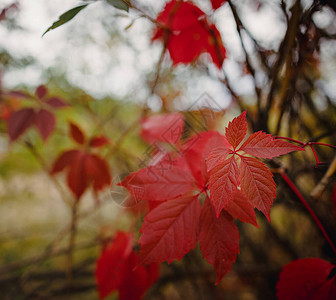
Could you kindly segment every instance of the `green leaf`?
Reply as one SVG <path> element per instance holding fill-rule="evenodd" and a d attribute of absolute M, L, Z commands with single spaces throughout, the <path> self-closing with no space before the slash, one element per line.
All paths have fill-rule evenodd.
<path fill-rule="evenodd" d="M 125 0 L 106 0 L 108 3 L 118 9 L 124 10 L 128 12 L 129 10 L 129 1 Z"/>
<path fill-rule="evenodd" d="M 69 10 L 61 15 L 59 18 L 59 20 L 55 22 L 43 33 L 42 37 L 49 31 L 58 27 L 66 23 L 75 17 L 81 10 L 85 8 L 88 4 L 83 5 L 79 6 L 78 6 Z"/>

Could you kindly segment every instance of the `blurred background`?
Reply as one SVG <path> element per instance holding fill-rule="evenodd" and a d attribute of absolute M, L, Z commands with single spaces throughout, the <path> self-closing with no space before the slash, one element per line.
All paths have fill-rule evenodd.
<path fill-rule="evenodd" d="M 336 41 L 335 6 L 332 1 L 312 1 L 250 0 L 230 1 L 216 11 L 212 10 L 210 1 L 194 1 L 218 28 L 228 54 L 220 72 L 205 54 L 192 64 L 173 67 L 168 53 L 158 68 L 163 43 L 151 41 L 155 25 L 139 11 L 155 19 L 167 1 L 135 0 L 137 9 L 119 10 L 105 1 L 93 1 L 71 21 L 41 36 L 62 13 L 82 3 L 74 0 L 42 0 L 26 1 L 0 0 L 0 216 L 0 291 L 5 299 L 98 299 L 93 275 L 94 265 L 100 251 L 101 240 L 119 229 L 137 232 L 141 225 L 141 211 L 127 211 L 119 204 L 128 194 L 123 190 L 118 190 L 115 184 L 127 174 L 138 169 L 148 154 L 149 146 L 140 137 L 140 121 L 145 109 L 148 114 L 181 110 L 195 131 L 215 129 L 223 133 L 227 122 L 244 110 L 248 111 L 250 132 L 259 130 L 304 141 L 316 141 L 336 145 Z M 147 295 L 147 299 L 275 299 L 275 286 L 281 266 L 300 257 L 320 257 L 331 260 L 335 258 L 315 224 L 295 196 L 276 172 L 283 168 L 309 201 L 331 237 L 335 240 L 335 215 L 332 200 L 335 166 L 335 150 L 328 147 L 316 147 L 317 156 L 327 164 L 316 167 L 313 151 L 289 155 L 281 159 L 268 162 L 273 169 L 278 187 L 270 224 L 263 216 L 258 216 L 259 229 L 250 225 L 238 223 L 241 237 L 240 254 L 232 270 L 218 286 L 213 285 L 215 275 L 196 249 L 179 262 L 161 265 L 161 279 Z M 87 191 L 81 201 L 74 258 L 74 287 L 68 288 L 65 284 L 66 259 L 71 211 L 48 172 L 60 152 L 75 147 L 68 134 L 69 119 L 79 125 L 88 136 L 104 134 L 112 143 L 99 152 L 107 160 L 114 183 L 102 192 L 97 200 L 91 191 Z M 29 130 L 20 140 L 9 142 L 6 123 L 10 114 L 30 101 L 8 91 L 20 91 L 33 95 L 39 85 L 47 85 L 49 94 L 62 98 L 70 106 L 56 111 L 57 125 L 53 134 L 45 144 L 35 130 Z M 62 173 L 56 179 L 62 190 L 68 191 Z M 208 119 L 204 118 L 204 111 L 216 112 Z"/>

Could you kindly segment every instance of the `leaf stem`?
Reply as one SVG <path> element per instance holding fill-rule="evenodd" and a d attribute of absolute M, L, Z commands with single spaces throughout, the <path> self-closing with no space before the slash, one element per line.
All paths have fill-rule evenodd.
<path fill-rule="evenodd" d="M 336 256 L 336 248 L 328 234 L 317 216 L 306 200 L 297 188 L 284 171 L 282 173 L 281 171 L 281 176 L 285 182 L 286 182 L 289 187 L 299 199 L 314 221 L 322 233 L 328 243 L 335 254 Z"/>

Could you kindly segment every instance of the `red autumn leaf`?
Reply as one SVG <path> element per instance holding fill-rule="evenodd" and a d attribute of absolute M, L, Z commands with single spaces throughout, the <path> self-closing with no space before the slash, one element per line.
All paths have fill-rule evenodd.
<path fill-rule="evenodd" d="M 257 157 L 266 159 L 267 158 L 271 158 L 286 154 L 290 152 L 297 151 L 304 151 L 304 149 L 300 147 L 285 141 L 276 139 L 269 134 L 260 131 L 251 135 L 243 144 L 239 150 L 243 151 L 249 154 Z"/>
<path fill-rule="evenodd" d="M 50 112 L 44 109 L 41 109 L 41 110 L 35 113 L 35 117 L 34 122 L 43 139 L 46 140 L 54 130 L 56 121 L 54 115 Z"/>
<path fill-rule="evenodd" d="M 45 97 L 47 95 L 48 91 L 47 87 L 43 85 L 41 85 L 37 87 L 35 93 L 38 98 L 41 99 Z"/>
<path fill-rule="evenodd" d="M 199 186 L 204 187 L 208 179 L 208 174 L 206 166 L 206 160 L 209 154 L 214 148 L 223 147 L 228 147 L 229 145 L 225 137 L 217 132 L 210 131 L 208 132 L 202 132 L 191 138 L 183 145 L 182 149 L 183 155 L 190 169 L 190 170 Z"/>
<path fill-rule="evenodd" d="M 215 8 L 215 10 L 222 6 L 227 0 L 211 0 L 211 3 L 214 10 Z"/>
<path fill-rule="evenodd" d="M 145 264 L 153 262 L 162 262 L 167 260 L 169 264 L 175 259 L 180 259 L 188 252 L 196 246 L 197 240 L 197 229 L 200 212 L 200 204 L 197 196 L 189 194 L 178 198 L 164 202 L 149 213 L 145 218 L 141 231 L 142 235 L 139 241 L 141 246 L 139 255 L 141 263 Z"/>
<path fill-rule="evenodd" d="M 138 266 L 138 256 L 133 249 L 133 235 L 122 232 L 118 232 L 113 241 L 101 254 L 96 263 L 95 275 L 100 299 L 103 299 L 110 295 L 113 291 L 118 291 L 120 300 L 140 300 L 148 289 L 154 284 L 158 277 L 158 264 L 153 264 L 146 266 Z"/>
<path fill-rule="evenodd" d="M 273 200 L 276 195 L 276 186 L 272 175 L 267 166 L 257 159 L 236 152 L 244 151 L 247 154 L 256 156 L 262 158 L 271 158 L 294 151 L 302 151 L 302 148 L 283 141 L 274 139 L 271 135 L 260 132 L 252 134 L 242 145 L 238 150 L 237 148 L 244 138 L 247 132 L 246 113 L 244 112 L 238 117 L 233 119 L 226 129 L 225 135 L 231 146 L 219 148 L 212 151 L 207 159 L 207 166 L 210 173 L 209 185 L 210 193 L 210 198 L 216 210 L 216 216 L 232 201 L 232 196 L 235 191 L 241 189 L 242 194 L 248 199 L 247 203 L 251 204 L 264 213 L 268 220 L 270 220 L 270 210 Z M 236 159 L 241 159 L 238 166 Z M 247 211 L 250 211 L 250 207 L 246 206 Z M 228 150 L 229 147 L 234 150 Z"/>
<path fill-rule="evenodd" d="M 60 108 L 68 106 L 63 100 L 57 97 L 52 97 L 45 101 L 45 102 L 49 105 L 54 108 Z"/>
<path fill-rule="evenodd" d="M 179 113 L 172 113 L 168 114 L 163 114 L 149 117 L 145 117 L 141 122 L 141 136 L 146 142 L 151 143 L 158 141 L 164 142 L 172 144 L 177 144 L 179 141 L 182 135 L 184 127 L 184 118 L 183 114 Z"/>
<path fill-rule="evenodd" d="M 207 198 L 201 210 L 200 223 L 200 231 L 199 235 L 200 243 L 200 248 L 208 263 L 213 264 L 217 275 L 216 285 L 217 284 L 230 269 L 232 265 L 235 261 L 236 257 L 239 252 L 239 232 L 233 221 L 232 217 L 223 210 L 217 218 L 215 211 L 208 198 Z"/>
<path fill-rule="evenodd" d="M 35 113 L 33 108 L 23 108 L 23 109 L 13 112 L 10 116 L 8 120 L 8 133 L 12 141 L 16 140 L 19 136 L 25 132 L 28 128 L 34 124 L 35 118 Z"/>
<path fill-rule="evenodd" d="M 150 201 L 163 201 L 169 199 L 173 199 L 186 193 L 193 189 L 194 185 L 194 180 L 190 174 L 180 168 L 172 166 L 168 164 L 163 164 L 161 165 L 149 166 L 131 174 L 118 184 L 124 186 L 137 201 L 145 200 Z"/>
<path fill-rule="evenodd" d="M 183 63 L 190 63 L 195 61 L 201 54 L 205 52 L 209 53 L 216 65 L 220 68 L 225 57 L 225 49 L 222 43 L 219 32 L 214 25 L 208 23 L 205 13 L 190 1 L 184 2 L 173 0 L 168 2 L 163 10 L 157 17 L 157 22 L 168 29 L 157 28 L 154 35 L 153 40 L 158 39 L 162 39 L 166 45 L 174 64 Z"/>
<path fill-rule="evenodd" d="M 108 165 L 107 165 L 106 161 L 101 158 L 98 155 L 92 154 L 86 156 L 85 165 L 85 170 L 87 177 L 88 182 L 92 182 L 94 191 L 98 191 L 102 189 L 106 186 L 110 184 L 111 180 L 111 178 Z"/>
<path fill-rule="evenodd" d="M 240 176 L 241 186 L 242 190 L 252 204 L 266 216 L 270 222 L 270 210 L 273 200 L 276 195 L 276 185 L 273 179 L 273 175 L 267 166 L 258 160 L 254 158 L 246 157 L 241 157 L 240 172 Z"/>
<path fill-rule="evenodd" d="M 82 150 L 68 150 L 60 155 L 56 161 L 55 161 L 51 170 L 51 174 L 58 173 L 67 167 L 67 184 L 78 200 L 81 197 L 90 184 L 93 184 L 93 189 L 96 193 L 111 183 L 111 175 L 107 164 L 105 160 L 101 159 L 98 155 L 87 153 Z"/>
<path fill-rule="evenodd" d="M 232 157 L 227 159 L 222 163 L 220 164 L 211 171 L 211 175 L 209 181 L 209 188 L 211 192 L 211 202 L 215 208 L 216 216 L 218 217 L 223 208 L 232 200 L 233 194 L 237 191 L 239 183 L 239 176 L 238 165 L 236 161 L 235 156 L 230 156 Z"/>
<path fill-rule="evenodd" d="M 258 225 L 256 219 L 256 215 L 254 209 L 254 208 L 245 195 L 239 190 L 237 190 L 232 196 L 232 198 L 230 202 L 226 205 L 225 209 L 232 217 L 246 223 L 249 223 L 258 227 Z"/>
<path fill-rule="evenodd" d="M 236 149 L 239 144 L 241 143 L 245 136 L 247 132 L 246 114 L 245 110 L 241 115 L 236 118 L 233 119 L 228 125 L 225 132 L 225 135 L 229 143 L 232 145 L 233 149 Z"/>
<path fill-rule="evenodd" d="M 109 144 L 109 139 L 104 136 L 95 136 L 97 137 L 93 137 L 90 141 L 89 146 L 94 147 L 101 147 L 106 145 Z"/>
<path fill-rule="evenodd" d="M 159 265 L 155 263 L 151 264 L 147 266 L 138 266 L 138 255 L 133 251 L 127 261 L 127 274 L 124 278 L 118 289 L 119 293 L 119 300 L 138 300 L 142 299 L 145 293 L 155 282 L 158 277 Z"/>
<path fill-rule="evenodd" d="M 98 259 L 96 263 L 95 276 L 98 287 L 100 300 L 107 297 L 110 293 L 118 288 L 126 275 L 127 269 L 125 265 L 125 260 L 128 258 L 132 251 L 133 241 L 133 235 L 122 232 L 118 232 L 115 237 L 113 241 L 102 253 Z"/>
<path fill-rule="evenodd" d="M 283 267 L 276 287 L 277 291 L 277 296 L 279 300 L 331 300 L 336 298 L 336 285 L 335 274 L 333 275 L 330 273 L 335 270 L 336 266 L 326 261 L 319 258 L 308 258 L 304 259 L 301 259 L 294 261 Z"/>
<path fill-rule="evenodd" d="M 73 139 L 75 141 L 79 144 L 82 145 L 85 143 L 85 136 L 83 132 L 78 126 L 73 123 L 70 123 L 70 135 Z"/>

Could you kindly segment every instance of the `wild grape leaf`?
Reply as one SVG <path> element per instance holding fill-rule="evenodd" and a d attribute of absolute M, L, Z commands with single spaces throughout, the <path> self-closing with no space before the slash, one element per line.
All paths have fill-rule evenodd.
<path fill-rule="evenodd" d="M 42 37 L 48 32 L 68 22 L 72 19 L 82 10 L 87 7 L 88 4 L 84 4 L 71 9 L 64 13 L 58 18 L 60 19 L 56 21 L 43 33 Z"/>
<path fill-rule="evenodd" d="M 9 118 L 7 123 L 8 133 L 12 142 L 13 141 L 15 140 L 26 131 L 29 127 L 33 125 L 35 121 L 35 113 L 33 109 L 34 108 L 24 108 L 19 110 L 12 113 Z"/>
<path fill-rule="evenodd" d="M 90 153 L 90 149 L 83 147 L 86 139 L 84 134 L 80 128 L 72 123 L 70 123 L 70 136 L 83 148 L 77 149 L 72 149 L 61 153 L 54 163 L 51 170 L 51 174 L 55 174 L 66 169 L 67 173 L 67 184 L 78 200 L 84 193 L 87 188 L 92 184 L 93 190 L 96 193 L 111 184 L 112 179 L 108 165 L 106 161 L 96 154 Z"/>
<path fill-rule="evenodd" d="M 215 148 L 222 147 L 226 147 L 230 146 L 225 137 L 217 132 L 213 131 L 209 131 L 205 132 L 202 132 L 189 139 L 183 146 L 182 149 L 183 156 L 189 167 L 191 172 L 199 186 L 204 187 L 208 180 L 208 174 L 207 169 L 206 160 L 210 152 Z"/>
<path fill-rule="evenodd" d="M 98 136 L 94 137 L 90 140 L 89 145 L 89 146 L 94 147 L 98 147 L 96 148 L 104 146 L 110 143 L 109 139 L 108 139 L 104 136 Z"/>
<path fill-rule="evenodd" d="M 200 204 L 197 196 L 188 194 L 184 196 L 164 202 L 149 212 L 145 218 L 143 225 L 140 231 L 142 234 L 139 241 L 141 246 L 139 254 L 141 263 L 145 264 L 153 262 L 160 262 L 167 261 L 169 263 L 176 259 L 180 260 L 184 255 L 196 246 L 197 240 L 197 230 L 200 213 Z"/>
<path fill-rule="evenodd" d="M 271 135 L 260 132 L 252 134 L 242 145 L 238 150 L 237 148 L 244 138 L 247 132 L 246 113 L 245 111 L 241 115 L 231 121 L 226 129 L 225 134 L 227 140 L 231 146 L 214 149 L 209 155 L 207 159 L 207 167 L 210 174 L 209 182 L 210 198 L 216 210 L 217 216 L 232 200 L 232 195 L 235 191 L 240 189 L 242 193 L 247 199 L 247 203 L 251 204 L 264 213 L 268 220 L 270 220 L 270 210 L 273 200 L 276 195 L 276 187 L 272 174 L 265 164 L 254 158 L 238 153 L 243 151 L 247 154 L 256 156 L 262 158 L 271 158 L 294 151 L 303 151 L 301 147 L 296 146 L 284 141 L 274 139 Z M 233 162 L 240 159 L 239 165 Z M 251 210 L 247 204 L 246 212 Z M 234 150 L 227 150 L 230 148 Z"/>
<path fill-rule="evenodd" d="M 248 157 L 241 157 L 240 170 L 240 175 L 241 187 L 243 192 L 247 197 L 251 203 L 255 207 L 263 213 L 267 218 L 270 222 L 270 211 L 273 199 L 276 195 L 276 185 L 273 179 L 273 175 L 265 164 L 254 158 Z"/>
<path fill-rule="evenodd" d="M 285 141 L 276 139 L 269 134 L 260 131 L 251 135 L 243 144 L 239 150 L 243 151 L 249 154 L 257 157 L 266 159 L 267 158 L 271 158 L 286 154 L 290 152 L 297 151 L 304 151 L 304 149 L 300 147 Z"/>
<path fill-rule="evenodd" d="M 211 202 L 215 208 L 216 216 L 218 217 L 223 208 L 227 205 L 232 198 L 234 193 L 236 192 L 239 184 L 239 176 L 238 165 L 236 161 L 235 156 L 230 156 L 232 157 L 227 159 L 216 167 L 212 169 L 209 181 L 209 188 L 211 192 Z"/>
<path fill-rule="evenodd" d="M 241 115 L 233 119 L 228 125 L 225 132 L 225 135 L 228 141 L 234 149 L 241 143 L 245 136 L 247 132 L 246 114 L 245 110 Z"/>
<path fill-rule="evenodd" d="M 225 274 L 230 270 L 232 265 L 235 261 L 236 257 L 239 252 L 239 233 L 237 228 L 233 222 L 233 218 L 223 210 L 217 218 L 215 211 L 208 198 L 207 198 L 201 210 L 199 238 L 200 242 L 200 248 L 207 261 L 214 266 L 217 276 L 216 284 L 218 284 Z"/>
<path fill-rule="evenodd" d="M 155 283 L 158 278 L 159 272 L 159 264 L 155 263 L 145 266 L 139 266 L 139 259 L 137 254 L 133 251 L 130 255 L 127 261 L 126 270 L 126 275 L 121 283 L 118 288 L 119 296 L 119 300 L 138 300 L 142 299 L 147 290 Z"/>
<path fill-rule="evenodd" d="M 215 25 L 209 24 L 205 17 L 205 13 L 190 1 L 185 2 L 173 0 L 168 2 L 163 10 L 157 17 L 157 22 L 163 25 L 157 28 L 153 37 L 153 40 L 160 39 L 164 41 L 170 54 L 174 64 L 185 63 L 193 63 L 201 54 L 205 52 L 209 53 L 217 67 L 221 68 L 224 59 L 226 54 L 220 35 Z M 161 29 L 163 26 L 170 30 Z"/>
<path fill-rule="evenodd" d="M 73 139 L 75 141 L 79 144 L 82 145 L 85 143 L 85 137 L 83 132 L 78 126 L 73 123 L 70 123 L 70 135 Z"/>
<path fill-rule="evenodd" d="M 35 93 L 36 97 L 40 99 L 44 98 L 47 94 L 48 90 L 46 86 L 42 85 L 41 85 L 36 88 Z"/>
<path fill-rule="evenodd" d="M 95 276 L 98 287 L 99 295 L 100 299 L 103 299 L 109 295 L 113 291 L 117 289 L 126 275 L 125 260 L 128 258 L 132 251 L 133 241 L 133 235 L 122 232 L 118 232 L 114 238 L 112 243 L 105 249 L 103 251 L 100 256 L 96 262 Z"/>
<path fill-rule="evenodd" d="M 215 10 L 222 6 L 227 0 L 211 0 L 211 3 L 214 10 L 215 8 Z"/>
<path fill-rule="evenodd" d="M 329 300 L 336 299 L 336 283 L 335 274 L 336 266 L 326 261 L 319 258 L 307 258 L 305 259 L 301 259 L 294 261 L 283 267 L 276 287 L 277 291 L 277 296 L 279 300 Z"/>
<path fill-rule="evenodd" d="M 35 113 L 35 115 L 34 122 L 43 139 L 43 140 L 47 140 L 53 131 L 55 127 L 56 121 L 54 115 L 50 112 L 44 109 L 42 109 Z"/>
<path fill-rule="evenodd" d="M 186 193 L 193 189 L 194 185 L 194 179 L 189 173 L 177 167 L 173 167 L 168 164 L 151 166 L 139 170 L 139 171 L 132 173 L 121 182 L 118 185 L 124 186 L 137 201 L 147 200 L 148 201 L 163 201 L 169 199 L 173 199 Z"/>
<path fill-rule="evenodd" d="M 156 115 L 149 117 L 145 117 L 141 122 L 141 135 L 144 140 L 150 144 L 158 141 L 172 144 L 176 144 L 179 142 L 183 132 L 184 126 L 184 118 L 183 114 L 179 113 L 171 113 L 167 114 Z"/>
<path fill-rule="evenodd" d="M 150 286 L 154 284 L 158 277 L 158 264 L 153 264 L 146 266 L 138 266 L 138 256 L 133 249 L 133 238 L 132 234 L 123 232 L 118 232 L 109 246 L 104 249 L 96 263 L 95 276 L 99 293 L 99 298 L 103 299 L 110 295 L 114 291 L 118 291 L 120 300 L 140 300 Z"/>
<path fill-rule="evenodd" d="M 245 195 L 239 190 L 237 190 L 232 196 L 231 201 L 225 206 L 225 210 L 234 218 L 246 223 L 249 223 L 258 227 L 258 225 L 256 219 L 256 215 L 254 209 L 254 208 Z"/>

